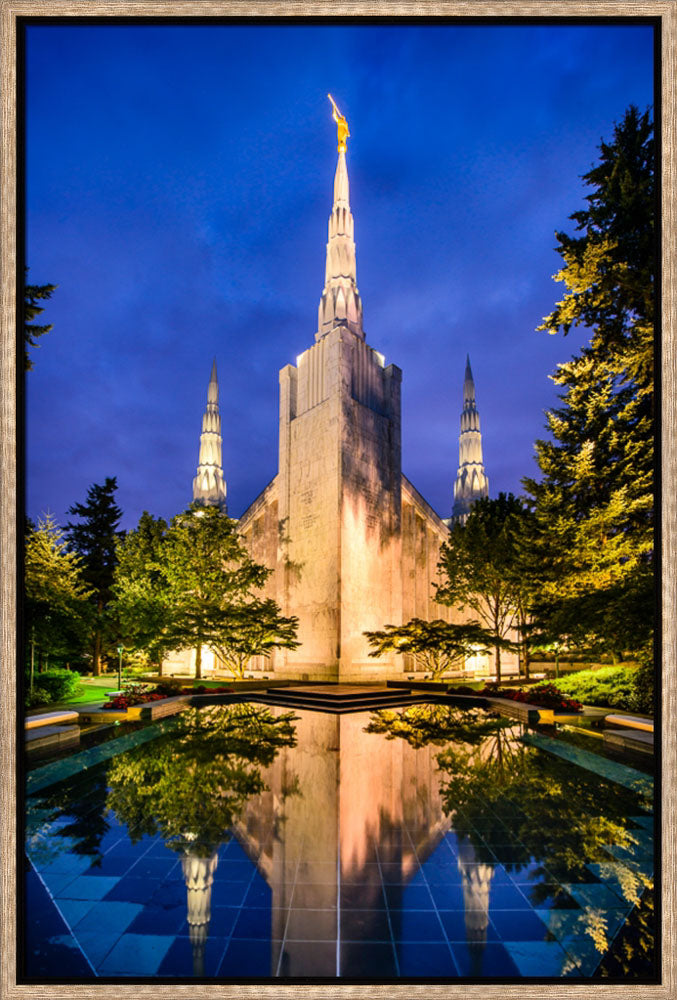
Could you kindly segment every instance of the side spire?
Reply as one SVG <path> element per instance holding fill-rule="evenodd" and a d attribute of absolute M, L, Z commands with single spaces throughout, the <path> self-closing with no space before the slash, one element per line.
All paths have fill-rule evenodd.
<path fill-rule="evenodd" d="M 226 511 L 226 486 L 222 466 L 222 448 L 221 425 L 218 403 L 218 385 L 216 360 L 214 358 L 208 390 L 208 400 L 202 423 L 197 473 L 193 481 L 193 500 L 206 504 L 218 506 Z"/>
<path fill-rule="evenodd" d="M 488 479 L 484 470 L 479 414 L 476 407 L 475 386 L 468 354 L 466 362 L 463 391 L 463 409 L 461 415 L 461 428 L 459 438 L 459 465 L 454 486 L 454 501 L 452 515 L 453 520 L 464 523 L 474 502 L 481 497 L 488 497 Z"/>
<path fill-rule="evenodd" d="M 337 326 L 345 326 L 363 339 L 365 335 L 362 328 L 362 305 L 356 282 L 356 254 L 354 238 L 354 222 L 349 203 L 349 182 L 346 161 L 346 139 L 350 134 L 345 117 L 341 115 L 333 99 L 328 95 L 332 105 L 334 119 L 337 123 L 338 143 L 338 159 L 334 182 L 334 202 L 328 225 L 328 239 L 326 251 L 325 283 L 318 310 L 318 329 L 316 335 L 317 341 Z"/>

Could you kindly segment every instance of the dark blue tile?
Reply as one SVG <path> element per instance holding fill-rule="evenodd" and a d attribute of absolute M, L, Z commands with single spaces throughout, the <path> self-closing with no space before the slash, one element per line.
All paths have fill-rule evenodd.
<path fill-rule="evenodd" d="M 214 875 L 214 880 L 223 880 L 235 882 L 250 882 L 256 869 L 252 862 L 245 860 L 230 860 L 227 856 L 224 860 L 219 860 Z"/>
<path fill-rule="evenodd" d="M 177 937 L 163 959 L 157 971 L 157 976 L 168 977 L 211 977 L 216 975 L 226 948 L 226 939 L 210 935 L 203 946 L 193 945 L 187 936 Z"/>
<path fill-rule="evenodd" d="M 339 968 L 341 978 L 370 979 L 391 978 L 397 976 L 397 969 L 394 950 L 391 944 L 375 942 L 364 943 L 356 942 L 343 942 L 340 947 Z"/>
<path fill-rule="evenodd" d="M 84 875 L 119 876 L 126 874 L 134 863 L 136 859 L 125 855 L 115 855 L 106 854 L 101 858 L 99 864 L 95 863 L 83 873 Z"/>
<path fill-rule="evenodd" d="M 37 875 L 31 870 L 26 873 L 26 908 L 27 916 L 23 957 L 25 974 L 29 976 L 62 979 L 66 975 L 81 979 L 93 978 L 94 971 L 84 957 L 63 918 Z"/>
<path fill-rule="evenodd" d="M 474 935 L 479 934 L 485 941 L 498 941 L 499 937 L 491 923 L 486 911 L 466 911 L 462 909 L 456 910 L 440 910 L 439 914 L 446 936 L 450 942 L 466 942 Z"/>
<path fill-rule="evenodd" d="M 233 937 L 239 938 L 262 939 L 270 940 L 272 936 L 272 916 L 270 908 L 242 910 L 233 928 Z"/>
<path fill-rule="evenodd" d="M 180 878 L 168 878 L 159 883 L 155 889 L 150 901 L 155 905 L 171 908 L 180 906 L 187 907 L 187 889 L 182 877 Z M 213 900 L 213 890 L 212 892 L 212 902 Z"/>
<path fill-rule="evenodd" d="M 262 878 L 258 877 L 251 884 L 248 889 L 245 899 L 245 906 L 262 907 L 270 907 L 272 899 L 272 890 Z M 235 883 L 225 882 L 224 884 L 231 886 L 241 885 L 246 889 L 246 883 Z"/>
<path fill-rule="evenodd" d="M 444 942 L 445 938 L 443 929 L 436 911 L 432 910 L 422 910 L 405 909 L 390 912 L 392 934 L 395 941 L 426 942 L 431 943 L 438 942 Z"/>
<path fill-rule="evenodd" d="M 238 908 L 223 906 L 211 906 L 211 918 L 209 926 L 209 931 L 210 935 L 227 937 L 231 934 L 236 920 L 240 912 Z"/>
<path fill-rule="evenodd" d="M 186 921 L 186 902 L 182 906 L 170 907 L 163 907 L 156 904 L 152 904 L 145 906 L 141 913 L 137 916 L 127 929 L 129 933 L 140 934 L 157 934 L 161 935 L 178 934 Z"/>
<path fill-rule="evenodd" d="M 491 882 L 489 892 L 489 907 L 492 912 L 496 909 L 529 909 L 530 905 L 526 897 L 515 884 L 495 884 Z"/>
<path fill-rule="evenodd" d="M 492 910 L 490 912 L 491 920 L 502 940 L 507 941 L 535 941 L 544 940 L 549 936 L 547 928 L 541 919 L 531 910 Z"/>
<path fill-rule="evenodd" d="M 212 886 L 212 905 L 235 906 L 240 906 L 244 901 L 248 888 L 247 884 L 241 883 L 231 883 L 223 882 L 214 882 Z M 186 890 L 184 884 L 184 895 Z"/>
<path fill-rule="evenodd" d="M 431 886 L 430 891 L 436 906 L 440 909 L 448 909 L 452 910 L 463 909 L 465 904 L 462 884 L 441 886 L 435 885 Z"/>
<path fill-rule="evenodd" d="M 129 875 L 122 877 L 104 898 L 107 901 L 119 901 L 145 904 L 149 902 L 160 885 L 160 879 L 136 878 Z"/>
<path fill-rule="evenodd" d="M 424 885 L 409 885 L 405 886 L 395 885 L 387 885 L 385 891 L 388 907 L 392 909 L 412 909 L 421 910 L 433 908 L 433 902 L 429 888 Z"/>
<path fill-rule="evenodd" d="M 401 942 L 396 944 L 400 975 L 404 977 L 419 977 L 423 978 L 438 977 L 456 977 L 458 974 L 455 962 L 447 944 L 423 944 L 419 942 Z"/>
<path fill-rule="evenodd" d="M 131 877 L 138 878 L 165 879 L 171 875 L 173 869 L 177 866 L 177 862 L 175 858 L 151 858 L 145 855 L 136 862 L 129 873 Z M 177 871 L 182 871 L 178 866 Z"/>
<path fill-rule="evenodd" d="M 502 944 L 477 942 L 472 944 L 460 943 L 452 943 L 451 948 L 460 975 L 466 977 L 485 977 L 508 978 L 520 976 L 519 970 Z"/>
<path fill-rule="evenodd" d="M 278 948 L 268 940 L 245 940 L 231 939 L 218 970 L 217 975 L 224 978 L 267 978 L 275 975 L 277 970 L 277 956 Z"/>

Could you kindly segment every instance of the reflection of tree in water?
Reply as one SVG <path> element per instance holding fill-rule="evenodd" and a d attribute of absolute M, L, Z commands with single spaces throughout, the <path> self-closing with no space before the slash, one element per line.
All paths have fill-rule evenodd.
<path fill-rule="evenodd" d="M 641 900 L 641 905 L 634 908 L 628 920 L 602 961 L 596 975 L 601 978 L 634 976 L 641 975 L 651 976 L 656 972 L 655 955 L 655 917 L 653 888 L 647 888 Z"/>
<path fill-rule="evenodd" d="M 165 735 L 115 759 L 108 772 L 109 793 L 107 805 L 128 828 L 133 843 L 145 835 L 160 834 L 168 847 L 182 854 L 182 868 L 187 890 L 189 931 L 193 950 L 194 975 L 204 975 L 204 955 L 210 919 L 211 888 L 218 861 L 217 849 L 231 838 L 230 829 L 241 814 L 248 800 L 267 789 L 260 770 L 271 765 L 282 747 L 295 746 L 294 713 L 285 713 L 276 717 L 269 710 L 246 704 L 186 710 L 179 718 L 177 727 Z"/>
<path fill-rule="evenodd" d="M 90 857 L 94 867 L 101 864 L 101 841 L 110 828 L 105 816 L 107 793 L 106 766 L 92 770 L 84 782 L 81 778 L 60 782 L 34 797 L 39 806 L 29 811 L 27 823 L 27 847 L 36 863 L 45 863 L 58 857 L 64 851 L 64 841 L 70 853 Z M 54 826 L 54 820 L 64 816 L 65 821 Z"/>
<path fill-rule="evenodd" d="M 366 730 L 385 734 L 387 738 L 402 738 L 415 747 L 447 744 L 435 757 L 444 776 L 441 788 L 443 810 L 453 819 L 453 827 L 460 843 L 459 866 L 479 876 L 479 869 L 468 867 L 463 855 L 472 844 L 473 863 L 493 868 L 497 861 L 491 845 L 500 845 L 500 862 L 509 873 L 531 865 L 532 885 L 523 887 L 535 908 L 545 905 L 552 892 L 550 875 L 565 882 L 590 882 L 590 871 L 585 866 L 592 862 L 608 863 L 627 902 L 636 904 L 652 880 L 631 866 L 615 864 L 604 849 L 609 844 L 631 847 L 634 839 L 626 818 L 643 807 L 636 794 L 616 785 L 609 786 L 599 777 L 579 767 L 568 767 L 559 760 L 521 742 L 522 727 L 512 721 L 490 716 L 483 709 L 467 710 L 445 706 L 425 705 L 394 712 L 376 712 Z M 600 954 L 609 949 L 605 912 L 589 908 L 580 911 L 584 921 L 579 932 L 591 938 Z M 644 938 L 653 932 L 649 918 Z M 491 877 L 485 872 L 484 889 Z"/>

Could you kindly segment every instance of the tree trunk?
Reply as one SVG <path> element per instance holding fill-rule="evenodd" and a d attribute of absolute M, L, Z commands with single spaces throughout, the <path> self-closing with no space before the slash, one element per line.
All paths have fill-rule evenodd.
<path fill-rule="evenodd" d="M 93 675 L 98 677 L 101 673 L 101 632 L 97 629 L 94 634 L 93 647 Z"/>
<path fill-rule="evenodd" d="M 500 685 L 501 673 L 501 668 L 500 649 L 497 644 L 495 648 L 495 661 L 496 679 L 496 683 Z"/>
<path fill-rule="evenodd" d="M 196 649 L 196 658 L 195 675 L 196 679 L 202 679 L 202 644 L 198 642 Z"/>

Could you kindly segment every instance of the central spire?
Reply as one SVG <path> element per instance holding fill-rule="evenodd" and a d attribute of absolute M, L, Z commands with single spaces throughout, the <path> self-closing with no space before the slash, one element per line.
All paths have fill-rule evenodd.
<path fill-rule="evenodd" d="M 346 140 L 350 134 L 346 119 L 341 114 L 333 99 L 328 95 L 333 107 L 333 117 L 337 124 L 338 144 L 338 159 L 334 182 L 334 202 L 328 225 L 328 239 L 326 257 L 325 283 L 319 306 L 317 341 L 337 326 L 345 326 L 363 339 L 365 335 L 362 328 L 362 306 L 356 282 L 356 257 L 354 237 L 354 222 L 349 203 L 349 184 L 346 160 Z"/>

